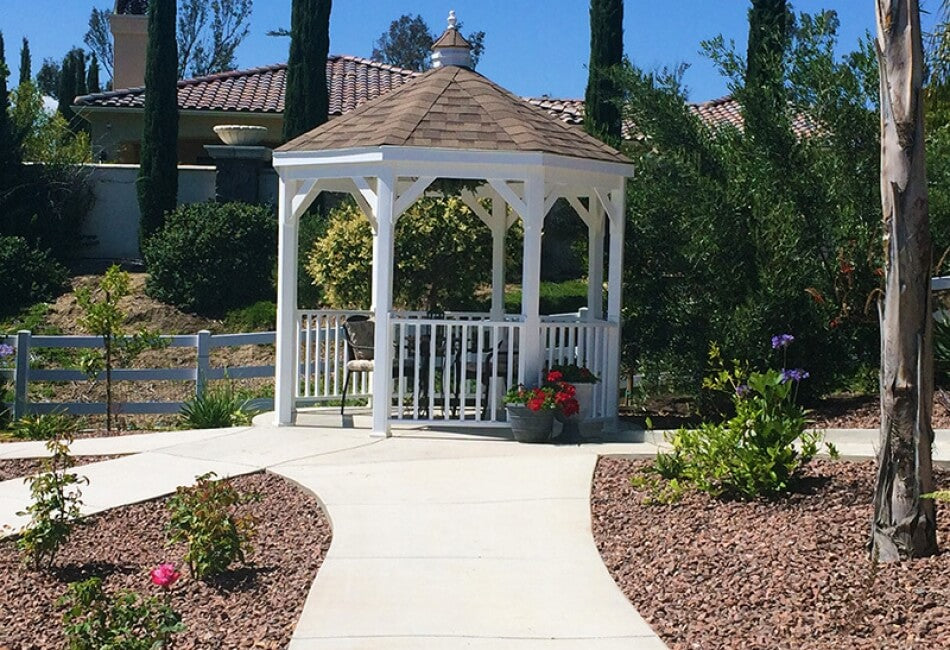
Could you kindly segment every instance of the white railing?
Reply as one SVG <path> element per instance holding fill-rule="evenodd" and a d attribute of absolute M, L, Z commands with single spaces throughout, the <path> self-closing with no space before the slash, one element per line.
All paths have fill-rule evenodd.
<path fill-rule="evenodd" d="M 105 371 L 93 377 L 76 368 L 58 368 L 36 367 L 42 359 L 45 350 L 70 350 L 104 348 L 103 338 L 94 336 L 34 336 L 28 331 L 21 331 L 13 336 L 0 336 L 0 342 L 15 347 L 15 356 L 11 367 L 0 368 L 0 381 L 12 381 L 14 385 L 14 403 L 2 404 L 2 408 L 12 408 L 15 418 L 34 413 L 66 412 L 77 415 L 97 415 L 106 413 L 106 404 L 102 402 L 30 402 L 29 397 L 29 384 L 39 382 L 80 382 L 101 381 L 105 379 Z M 196 348 L 195 366 L 168 368 L 119 368 L 112 371 L 112 381 L 132 382 L 179 381 L 194 381 L 196 395 L 203 394 L 207 381 L 226 379 L 270 378 L 274 377 L 274 366 L 212 367 L 210 357 L 211 351 L 218 348 L 251 345 L 274 345 L 275 332 L 215 335 L 205 330 L 193 335 L 160 337 L 164 345 L 171 348 Z M 160 414 L 178 413 L 183 405 L 182 401 L 150 401 L 146 402 L 127 402 L 115 404 L 115 412 L 125 415 Z M 270 408 L 272 399 L 254 400 L 254 408 Z"/>
<path fill-rule="evenodd" d="M 450 423 L 461 425 L 499 425 L 505 422 L 504 395 L 510 387 L 524 383 L 537 386 L 543 377 L 525 378 L 525 362 L 519 355 L 526 332 L 520 315 L 508 316 L 502 321 L 489 320 L 487 314 L 476 312 L 447 312 L 444 318 L 431 318 L 420 312 L 395 312 L 390 321 L 393 356 L 393 392 L 390 397 L 392 421 Z M 298 311 L 298 405 L 341 400 L 349 350 L 342 324 L 352 315 L 371 316 L 370 312 L 354 310 Z M 611 332 L 618 327 L 605 321 L 591 321 L 583 311 L 576 314 L 562 314 L 544 318 L 538 333 L 542 343 L 542 367 L 574 363 L 587 368 L 603 380 L 607 379 Z M 371 398 L 372 373 L 353 373 L 347 398 Z M 606 382 L 602 381 L 594 389 L 590 413 L 593 418 L 605 418 L 609 409 Z"/>
<path fill-rule="evenodd" d="M 596 418 L 606 417 L 608 412 L 607 391 L 608 360 L 610 352 L 611 338 L 610 333 L 618 327 L 605 321 L 574 322 L 576 323 L 556 322 L 541 323 L 541 337 L 545 358 L 545 367 L 574 364 L 587 368 L 601 380 L 593 388 L 593 403 L 591 407 L 591 417 Z"/>
<path fill-rule="evenodd" d="M 396 344 L 394 358 L 394 391 L 392 419 L 398 421 L 430 422 L 486 425 L 504 422 L 504 394 L 509 387 L 523 382 L 524 370 L 518 354 L 524 326 L 520 323 L 488 321 L 460 321 L 449 319 L 394 318 L 391 322 L 393 338 Z"/>
<path fill-rule="evenodd" d="M 372 312 L 357 310 L 303 310 L 298 312 L 297 369 L 296 395 L 298 403 L 317 403 L 341 399 L 349 348 L 343 329 L 343 323 L 351 316 L 371 316 Z M 347 395 L 357 399 L 370 397 L 371 379 L 369 373 L 358 373 Z"/>

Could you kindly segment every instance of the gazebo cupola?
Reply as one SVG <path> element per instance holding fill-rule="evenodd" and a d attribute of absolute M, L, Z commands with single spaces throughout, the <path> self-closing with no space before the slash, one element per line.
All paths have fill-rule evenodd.
<path fill-rule="evenodd" d="M 448 26 L 445 32 L 432 46 L 432 64 L 434 68 L 454 66 L 473 68 L 471 59 L 472 45 L 458 32 L 458 22 L 454 11 L 450 11 L 448 19 Z"/>
<path fill-rule="evenodd" d="M 292 425 L 298 407 L 339 399 L 347 350 L 340 323 L 357 314 L 373 320 L 374 359 L 371 379 L 358 381 L 353 397 L 371 397 L 373 435 L 388 435 L 393 425 L 506 426 L 502 398 L 506 389 L 518 383 L 537 385 L 545 368 L 563 362 L 587 366 L 602 378 L 592 396 L 591 413 L 607 426 L 616 422 L 618 398 L 625 183 L 633 174 L 632 163 L 622 154 L 578 128 L 566 125 L 470 69 L 470 45 L 458 33 L 453 13 L 446 31 L 433 47 L 434 68 L 401 87 L 291 141 L 274 151 L 273 164 L 280 178 L 277 351 L 275 403 L 277 425 Z M 492 234 L 491 311 L 432 315 L 393 309 L 394 228 L 401 214 L 420 197 L 453 190 Z M 303 310 L 297 305 L 298 219 L 322 191 L 351 194 L 373 229 L 371 303 L 366 311 Z M 541 244 L 545 217 L 560 198 L 568 203 L 588 228 L 588 308 L 574 314 L 544 315 L 540 313 Z M 520 219 L 523 231 L 521 303 L 518 313 L 505 313 L 505 239 L 511 226 Z M 605 269 L 605 250 L 609 232 L 609 268 Z M 441 178 L 465 183 L 440 183 Z"/>

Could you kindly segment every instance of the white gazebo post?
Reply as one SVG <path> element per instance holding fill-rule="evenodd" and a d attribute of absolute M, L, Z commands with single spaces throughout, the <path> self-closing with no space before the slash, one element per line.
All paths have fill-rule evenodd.
<path fill-rule="evenodd" d="M 533 174 L 524 183 L 524 212 L 523 216 L 524 230 L 522 285 L 522 316 L 524 329 L 520 340 L 521 350 L 519 361 L 521 368 L 521 375 L 528 385 L 535 385 L 539 378 L 542 367 L 543 343 L 541 339 L 540 302 L 541 243 L 544 220 L 545 186 L 543 174 Z"/>
<path fill-rule="evenodd" d="M 588 250 L 588 317 L 592 320 L 602 319 L 603 311 L 604 249 L 605 232 L 604 219 L 604 210 L 596 195 L 592 194 L 589 198 Z"/>
<path fill-rule="evenodd" d="M 503 199 L 495 192 L 492 197 L 492 222 L 491 226 L 493 247 L 492 251 L 492 292 L 490 318 L 494 321 L 503 321 L 505 314 L 505 289 L 506 275 L 505 271 L 506 259 L 506 241 L 508 226 L 507 207 Z"/>
<path fill-rule="evenodd" d="M 609 249 L 608 292 L 607 320 L 613 326 L 610 330 L 609 348 L 612 352 L 607 361 L 605 388 L 607 392 L 607 413 L 611 414 L 612 422 L 608 424 L 616 431 L 619 420 L 620 339 L 622 320 L 621 310 L 622 302 L 622 286 L 625 216 L 625 186 L 621 184 L 619 188 L 615 188 L 606 195 L 598 193 L 608 214 L 609 222 Z"/>
<path fill-rule="evenodd" d="M 278 262 L 278 280 L 276 350 L 275 409 L 277 426 L 289 426 L 294 424 L 297 370 L 295 366 L 297 355 L 297 267 L 298 245 L 298 217 L 294 213 L 294 200 L 298 187 L 298 181 L 286 181 L 281 177 L 279 181 Z"/>
<path fill-rule="evenodd" d="M 377 176 L 376 207 L 376 231 L 373 238 L 373 276 L 372 280 L 374 303 L 371 308 L 375 317 L 374 344 L 375 352 L 372 385 L 372 436 L 390 437 L 390 418 L 392 387 L 392 336 L 390 332 L 390 316 L 393 300 L 394 230 L 396 216 L 394 212 L 396 178 L 390 171 Z"/>

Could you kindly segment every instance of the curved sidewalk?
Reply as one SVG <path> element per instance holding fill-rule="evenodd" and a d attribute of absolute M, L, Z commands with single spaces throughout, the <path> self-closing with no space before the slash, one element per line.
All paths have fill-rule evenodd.
<path fill-rule="evenodd" d="M 309 488 L 323 500 L 333 523 L 333 542 L 310 593 L 290 647 L 295 650 L 309 649 L 496 648 L 658 649 L 666 647 L 625 598 L 604 567 L 591 535 L 589 497 L 591 477 L 601 446 L 563 447 L 519 445 L 512 442 L 430 435 L 420 431 L 359 449 L 283 464 L 271 469 Z"/>
<path fill-rule="evenodd" d="M 436 432 L 404 432 L 391 439 L 371 439 L 365 430 L 306 427 L 283 428 L 257 427 L 213 432 L 186 432 L 181 436 L 160 434 L 135 440 L 77 443 L 74 453 L 142 452 L 128 457 L 82 466 L 91 483 L 84 491 L 86 514 L 163 495 L 207 470 L 226 476 L 266 469 L 287 477 L 315 493 L 325 505 L 333 525 L 333 543 L 313 585 L 291 643 L 293 649 L 509 648 L 658 649 L 666 647 L 639 615 L 611 579 L 596 550 L 591 533 L 589 500 L 590 480 L 599 453 L 652 453 L 656 448 L 648 444 L 592 445 L 565 447 L 521 445 L 507 441 Z M 26 523 L 14 515 L 29 499 L 21 479 L 0 483 L 0 526 Z M 0 445 L 0 457 L 37 455 L 33 444 Z"/>

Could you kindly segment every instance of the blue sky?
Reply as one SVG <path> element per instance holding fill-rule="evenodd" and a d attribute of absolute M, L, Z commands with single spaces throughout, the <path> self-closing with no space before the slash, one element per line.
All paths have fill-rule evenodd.
<path fill-rule="evenodd" d="M 515 93 L 527 96 L 582 97 L 586 83 L 589 39 L 588 0 L 336 0 L 333 7 L 331 30 L 331 52 L 369 57 L 374 40 L 402 13 L 419 13 L 434 27 L 442 28 L 449 9 L 455 9 L 466 30 L 486 31 L 486 52 L 478 70 Z M 691 67 L 684 78 L 692 100 L 701 101 L 727 94 L 726 83 L 699 53 L 700 42 L 721 33 L 745 50 L 747 0 L 625 0 L 625 53 L 645 69 L 687 62 Z M 81 45 L 91 7 L 110 8 L 112 0 L 0 0 L 0 26 L 6 41 L 8 60 L 16 71 L 21 38 L 30 37 L 35 72 L 44 57 L 60 59 L 72 45 Z M 248 67 L 286 61 L 288 40 L 265 36 L 267 29 L 289 26 L 290 0 L 256 0 L 250 34 L 238 52 L 238 65 Z M 796 0 L 795 10 L 813 12 L 825 7 L 838 10 L 841 21 L 841 45 L 850 50 L 862 34 L 874 27 L 874 0 Z M 937 0 L 922 0 L 924 8 L 937 6 Z M 924 16 L 925 31 L 933 18 Z"/>

